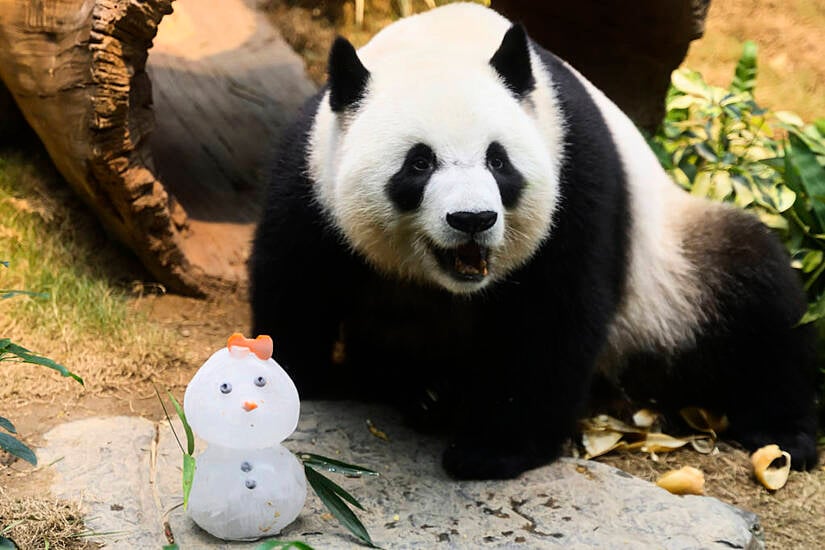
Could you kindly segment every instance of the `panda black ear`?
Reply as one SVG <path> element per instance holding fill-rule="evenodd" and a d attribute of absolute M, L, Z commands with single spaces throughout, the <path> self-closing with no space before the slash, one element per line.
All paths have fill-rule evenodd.
<path fill-rule="evenodd" d="M 363 97 L 370 74 L 361 62 L 352 44 L 344 38 L 339 36 L 334 42 L 331 49 L 328 62 L 328 78 L 330 93 L 329 103 L 332 111 L 338 113 L 343 111 L 358 101 Z"/>
<path fill-rule="evenodd" d="M 528 38 L 525 29 L 519 22 L 511 26 L 504 36 L 500 46 L 490 60 L 490 64 L 499 74 L 507 87 L 519 100 L 535 88 L 535 81 L 532 71 Z"/>

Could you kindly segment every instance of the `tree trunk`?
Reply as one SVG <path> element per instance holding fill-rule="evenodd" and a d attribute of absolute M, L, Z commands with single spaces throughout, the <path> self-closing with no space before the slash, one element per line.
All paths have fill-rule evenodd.
<path fill-rule="evenodd" d="M 587 0 L 565 1 L 543 0 L 492 0 L 492 6 L 512 20 L 523 22 L 532 38 L 570 63 L 601 89 L 641 127 L 653 132 L 663 119 L 665 98 L 671 73 L 684 59 L 691 41 L 701 37 L 710 0 Z"/>
<path fill-rule="evenodd" d="M 268 145 L 313 87 L 303 75 L 303 65 L 248 0 L 178 0 L 172 16 L 172 0 L 0 0 L 0 77 L 68 183 L 90 204 L 106 227 L 135 251 L 152 274 L 172 291 L 201 296 L 244 285 L 246 277 L 245 261 L 260 199 L 258 173 Z M 147 57 L 162 18 L 165 24 L 157 37 L 147 70 Z"/>

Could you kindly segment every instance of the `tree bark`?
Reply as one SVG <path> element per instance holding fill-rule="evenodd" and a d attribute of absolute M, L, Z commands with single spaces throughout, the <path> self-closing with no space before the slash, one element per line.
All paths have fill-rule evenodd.
<path fill-rule="evenodd" d="M 512 20 L 522 22 L 533 39 L 571 64 L 601 89 L 641 127 L 653 132 L 664 116 L 664 104 L 671 73 L 684 59 L 691 41 L 702 36 L 710 0 L 578 0 L 574 1 L 534 0 L 492 0 L 492 6 Z"/>
<path fill-rule="evenodd" d="M 258 174 L 267 146 L 313 87 L 303 76 L 303 66 L 249 0 L 180 0 L 156 41 L 147 73 L 147 60 L 161 20 L 172 12 L 172 0 L 0 0 L 0 77 L 71 187 L 93 208 L 107 229 L 134 250 L 155 278 L 177 293 L 203 295 L 241 287 L 246 279 L 245 261 L 259 203 Z"/>

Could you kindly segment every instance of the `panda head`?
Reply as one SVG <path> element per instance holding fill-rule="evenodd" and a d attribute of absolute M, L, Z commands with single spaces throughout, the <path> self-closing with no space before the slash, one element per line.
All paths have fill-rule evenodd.
<path fill-rule="evenodd" d="M 531 258 L 549 233 L 558 197 L 558 159 L 560 155 L 561 126 L 558 113 L 540 113 L 535 100 L 553 92 L 544 73 L 536 74 L 527 36 L 521 26 L 513 25 L 487 9 L 477 37 L 455 39 L 467 33 L 456 32 L 467 7 L 452 7 L 453 17 L 442 8 L 395 23 L 358 52 L 342 37 L 335 42 L 330 53 L 328 90 L 314 122 L 309 145 L 310 166 L 318 199 L 350 246 L 383 272 L 406 279 L 432 284 L 456 293 L 473 293 L 502 278 Z"/>

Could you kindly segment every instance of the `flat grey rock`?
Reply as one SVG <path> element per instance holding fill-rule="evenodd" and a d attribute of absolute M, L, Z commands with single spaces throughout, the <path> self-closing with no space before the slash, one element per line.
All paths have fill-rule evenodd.
<path fill-rule="evenodd" d="M 647 482 L 600 463 L 565 459 L 505 482 L 455 482 L 446 477 L 439 464 L 443 442 L 417 434 L 402 427 L 397 414 L 382 407 L 342 402 L 303 402 L 300 425 L 286 445 L 294 451 L 313 452 L 381 471 L 381 477 L 356 479 L 336 476 L 335 480 L 359 499 L 367 511 L 357 513 L 377 544 L 385 548 L 635 548 L 735 548 L 754 549 L 764 547 L 757 516 L 708 497 L 675 496 Z M 56 473 L 53 494 L 82 502 L 90 530 L 107 534 L 94 539 L 111 548 L 159 548 L 166 543 L 164 521 L 182 549 L 254 547 L 259 543 L 228 543 L 215 539 L 196 527 L 181 508 L 181 452 L 165 420 L 157 423 L 135 417 L 88 418 L 58 426 L 46 434 L 46 446 L 38 451 L 40 464 L 51 464 Z M 359 542 L 337 523 L 311 491 L 303 512 L 278 538 L 285 540 L 301 540 L 319 549 L 356 548 Z M 366 427 L 367 418 L 388 435 L 389 441 L 376 438 Z M 178 423 L 175 430 L 183 438 L 183 431 Z M 206 447 L 197 442 L 196 453 Z"/>

